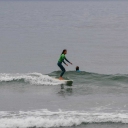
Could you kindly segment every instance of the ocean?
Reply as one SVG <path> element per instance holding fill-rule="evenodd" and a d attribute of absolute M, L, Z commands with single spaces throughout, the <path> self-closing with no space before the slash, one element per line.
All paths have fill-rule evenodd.
<path fill-rule="evenodd" d="M 128 6 L 128 1 L 124 0 L 45 0 L 1 0 L 0 3 L 0 128 L 57 128 L 59 127 L 66 128 L 128 128 L 128 41 Z M 73 63 L 73 65 L 64 66 L 66 69 L 66 73 L 64 74 L 64 78 L 73 80 L 73 86 L 62 85 L 52 77 L 59 77 L 61 72 L 57 64 L 60 55 L 63 49 L 67 49 L 67 59 Z M 75 71 L 76 66 L 80 66 L 80 72 Z"/>

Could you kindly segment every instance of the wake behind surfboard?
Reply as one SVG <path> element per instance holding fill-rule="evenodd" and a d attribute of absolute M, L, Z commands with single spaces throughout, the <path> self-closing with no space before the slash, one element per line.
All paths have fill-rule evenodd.
<path fill-rule="evenodd" d="M 69 86 L 72 86 L 73 82 L 73 80 L 60 80 L 57 78 L 52 78 L 56 80 L 54 81 L 57 81 L 61 84 Z"/>

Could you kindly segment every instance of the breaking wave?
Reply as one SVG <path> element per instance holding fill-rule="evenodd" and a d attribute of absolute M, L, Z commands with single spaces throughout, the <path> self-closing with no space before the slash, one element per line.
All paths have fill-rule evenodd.
<path fill-rule="evenodd" d="M 46 127 L 48 128 L 53 127 L 70 126 L 74 126 L 80 125 L 83 123 L 106 123 L 110 122 L 115 123 L 128 123 L 128 113 L 104 113 L 88 112 L 70 111 L 64 111 L 60 110 L 56 112 L 52 112 L 47 110 L 48 109 L 42 109 L 44 110 L 33 111 L 29 111 L 25 112 L 21 111 L 17 112 L 3 112 L 5 111 L 0 112 L 0 127 L 9 128 L 9 127 L 18 128 L 16 127 L 21 128 L 35 127 L 37 128 L 42 127 Z"/>
<path fill-rule="evenodd" d="M 21 82 L 33 84 L 38 85 L 56 85 L 60 84 L 60 82 L 51 77 L 47 75 L 43 75 L 40 73 L 34 73 L 22 74 L 16 73 L 18 74 L 0 74 L 0 83 L 7 82 Z"/>
<path fill-rule="evenodd" d="M 96 83 L 97 83 L 101 85 L 105 85 L 107 82 L 107 86 L 110 82 L 111 85 L 115 85 L 112 83 L 116 83 L 117 86 L 117 83 L 126 84 L 127 86 L 128 80 L 128 76 L 127 74 L 123 74 L 107 75 L 94 73 L 84 72 L 86 71 L 77 72 L 73 71 L 69 71 L 65 73 L 64 78 L 67 79 L 72 79 L 74 84 L 85 84 L 92 83 L 96 85 Z M 54 78 L 59 77 L 60 71 L 56 71 L 49 74 L 45 75 L 44 75 L 40 73 L 31 73 L 21 74 L 19 73 L 15 74 L 11 74 L 1 73 L 0 76 L 0 83 L 9 82 L 18 82 L 23 83 L 21 82 L 28 83 L 38 85 L 57 85 L 62 84 L 62 80 L 61 82 Z"/>

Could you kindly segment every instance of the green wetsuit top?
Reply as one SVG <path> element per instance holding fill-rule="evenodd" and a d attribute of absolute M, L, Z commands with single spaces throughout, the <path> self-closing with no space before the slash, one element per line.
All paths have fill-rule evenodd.
<path fill-rule="evenodd" d="M 62 63 L 62 61 L 65 65 L 66 63 L 63 61 L 65 60 L 70 63 L 67 59 L 66 60 L 65 54 L 61 54 L 60 58 L 59 58 L 58 62 Z"/>

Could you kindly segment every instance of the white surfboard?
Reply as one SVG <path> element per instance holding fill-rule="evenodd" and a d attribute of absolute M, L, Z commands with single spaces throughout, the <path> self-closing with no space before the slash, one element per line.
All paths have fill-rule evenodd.
<path fill-rule="evenodd" d="M 53 78 L 57 81 L 61 83 L 59 84 L 63 84 L 68 86 L 72 86 L 73 82 L 73 80 L 60 80 L 57 78 Z"/>

